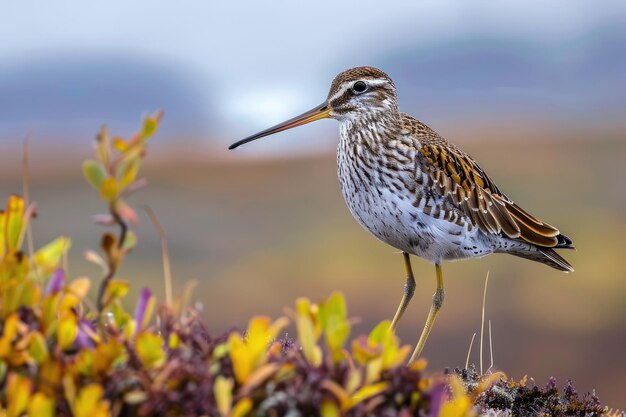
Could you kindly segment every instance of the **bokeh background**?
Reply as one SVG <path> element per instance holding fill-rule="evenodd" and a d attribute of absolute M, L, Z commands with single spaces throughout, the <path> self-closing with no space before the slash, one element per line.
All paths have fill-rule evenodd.
<path fill-rule="evenodd" d="M 228 143 L 306 110 L 324 100 L 333 75 L 351 66 L 372 65 L 386 70 L 397 83 L 401 108 L 423 120 L 476 158 L 506 193 L 533 214 L 553 224 L 573 238 L 578 250 L 564 254 L 577 270 L 569 276 L 533 263 L 502 255 L 445 265 L 446 302 L 424 352 L 434 369 L 464 365 L 471 335 L 480 330 L 483 283 L 490 270 L 485 316 L 492 322 L 494 365 L 516 379 L 528 374 L 541 384 L 554 375 L 562 384 L 570 377 L 581 391 L 595 390 L 603 401 L 616 407 L 626 408 L 626 273 L 624 244 L 626 204 L 626 3 L 618 1 L 407 2 L 387 3 L 369 0 L 342 2 L 169 2 L 14 2 L 3 4 L 0 19 L 0 195 L 21 191 L 20 167 L 22 137 L 31 134 L 31 198 L 39 203 L 40 214 L 32 229 L 38 246 L 65 232 L 72 237 L 71 275 L 98 275 L 97 269 L 83 260 L 83 249 L 97 247 L 100 227 L 90 223 L 90 215 L 104 209 L 80 175 L 80 162 L 90 156 L 92 140 L 102 122 L 115 134 L 129 135 L 138 127 L 141 115 L 162 107 L 167 112 L 160 131 L 152 143 L 145 171 L 151 186 L 132 198 L 135 205 L 151 205 L 167 232 L 177 293 L 189 280 L 199 281 L 193 296 L 215 334 L 243 326 L 253 314 L 279 315 L 300 295 L 320 300 L 336 289 L 346 293 L 350 315 L 359 319 L 354 332 L 366 332 L 382 319 L 391 318 L 401 296 L 404 277 L 401 256 L 363 231 L 346 210 L 336 179 L 334 154 L 338 133 L 335 121 L 324 121 L 253 143 L 235 152 L 225 151 Z M 120 274 L 134 283 L 134 292 L 146 284 L 163 294 L 159 238 L 144 215 L 137 231 L 141 243 Z M 425 319 L 435 284 L 433 266 L 416 258 L 417 294 L 398 330 L 403 342 L 414 343 Z M 475 343 L 472 362 L 479 358 Z"/>

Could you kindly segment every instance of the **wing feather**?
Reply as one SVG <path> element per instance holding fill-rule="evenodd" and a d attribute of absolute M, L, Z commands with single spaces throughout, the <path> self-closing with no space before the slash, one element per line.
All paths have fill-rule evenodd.
<path fill-rule="evenodd" d="M 544 247 L 555 247 L 558 243 L 559 230 L 552 226 L 537 219 L 518 206 L 501 192 L 495 184 L 473 159 L 455 147 L 437 137 L 422 146 L 419 151 L 425 160 L 424 164 L 433 183 L 437 188 L 439 192 L 448 197 L 450 202 L 471 219 L 472 223 L 484 232 L 492 234 L 502 234 L 513 239 L 520 239 Z"/>

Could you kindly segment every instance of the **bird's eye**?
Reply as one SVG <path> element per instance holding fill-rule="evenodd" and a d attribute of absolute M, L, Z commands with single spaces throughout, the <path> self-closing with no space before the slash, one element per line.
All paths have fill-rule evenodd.
<path fill-rule="evenodd" d="M 368 87 L 366 83 L 363 81 L 358 81 L 354 83 L 352 87 L 352 91 L 357 94 L 358 94 L 362 93 L 366 91 Z"/>

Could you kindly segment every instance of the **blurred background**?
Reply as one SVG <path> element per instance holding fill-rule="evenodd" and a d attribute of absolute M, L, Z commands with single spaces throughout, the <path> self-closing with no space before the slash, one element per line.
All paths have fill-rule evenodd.
<path fill-rule="evenodd" d="M 167 112 L 160 131 L 152 143 L 145 170 L 151 185 L 132 198 L 132 203 L 152 206 L 167 232 L 177 293 L 191 279 L 199 282 L 193 295 L 214 334 L 245 325 L 252 314 L 279 315 L 301 295 L 320 301 L 335 289 L 347 296 L 350 316 L 360 319 L 353 332 L 365 333 L 381 320 L 391 318 L 401 297 L 404 277 L 401 255 L 368 235 L 350 216 L 338 188 L 334 155 L 339 130 L 335 121 L 324 121 L 255 142 L 233 153 L 225 148 L 234 141 L 311 108 L 324 100 L 333 76 L 349 67 L 369 64 L 383 69 L 396 81 L 402 110 L 411 113 L 474 156 L 505 192 L 527 210 L 572 236 L 578 250 L 563 254 L 577 269 L 569 276 L 534 263 L 502 255 L 444 265 L 447 299 L 424 353 L 433 370 L 464 365 L 472 333 L 479 331 L 484 280 L 490 270 L 485 317 L 492 322 L 494 365 L 516 379 L 527 374 L 543 385 L 553 375 L 563 384 L 570 377 L 581 392 L 595 389 L 604 403 L 626 408 L 626 271 L 623 242 L 626 231 L 626 191 L 623 168 L 626 161 L 626 2 L 521 1 L 460 3 L 443 1 L 383 3 L 369 0 L 344 2 L 317 1 L 304 6 L 293 2 L 189 2 L 160 5 L 148 1 L 85 3 L 62 1 L 44 3 L 14 2 L 2 5 L 0 29 L 0 197 L 21 192 L 21 139 L 31 132 L 31 198 L 39 203 L 40 214 L 32 228 L 38 246 L 65 232 L 72 237 L 71 276 L 98 276 L 98 269 L 83 260 L 83 250 L 97 247 L 101 227 L 91 224 L 89 215 L 103 211 L 102 204 L 81 177 L 80 162 L 91 156 L 92 141 L 102 122 L 116 135 L 128 136 L 137 129 L 142 115 L 160 108 Z M 134 291 L 147 284 L 163 295 L 159 237 L 145 216 L 137 230 L 141 243 L 119 275 L 132 281 Z M 416 258 L 417 293 L 398 330 L 404 343 L 414 344 L 421 330 L 435 285 L 434 267 Z M 479 360 L 475 342 L 472 362 Z"/>

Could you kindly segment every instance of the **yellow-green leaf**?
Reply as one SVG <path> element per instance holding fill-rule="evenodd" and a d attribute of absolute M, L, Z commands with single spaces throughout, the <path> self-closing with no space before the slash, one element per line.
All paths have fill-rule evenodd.
<path fill-rule="evenodd" d="M 4 380 L 7 370 L 7 363 L 3 360 L 0 359 L 0 380 Z"/>
<path fill-rule="evenodd" d="M 24 218 L 25 202 L 21 197 L 13 195 L 9 197 L 7 204 L 7 209 L 5 215 L 5 229 L 6 249 L 16 251 L 20 249 L 26 226 L 26 223 Z"/>
<path fill-rule="evenodd" d="M 226 378 L 220 375 L 215 379 L 214 390 L 214 394 L 218 410 L 223 417 L 228 417 L 231 409 L 232 402 L 232 398 L 233 382 L 230 378 Z"/>
<path fill-rule="evenodd" d="M 366 362 L 365 382 L 364 380 L 364 384 L 369 384 L 379 380 L 381 375 L 381 371 L 383 370 L 382 363 L 383 365 L 382 357 L 378 356 Z"/>
<path fill-rule="evenodd" d="M 179 347 L 180 343 L 180 338 L 177 333 L 173 332 L 172 332 L 169 337 L 168 344 L 169 349 L 176 349 Z"/>
<path fill-rule="evenodd" d="M 386 320 L 379 323 L 369 334 L 368 341 L 375 344 L 384 343 L 391 337 L 391 332 L 389 331 L 390 325 L 390 321 Z"/>
<path fill-rule="evenodd" d="M 68 252 L 71 247 L 71 239 L 65 236 L 61 236 L 40 249 L 34 254 L 35 264 L 40 275 L 47 276 L 51 274 L 58 266 L 64 254 Z"/>
<path fill-rule="evenodd" d="M 270 342 L 271 335 L 268 332 L 271 321 L 268 317 L 255 317 L 250 320 L 246 337 L 246 344 L 249 350 L 255 355 L 266 350 Z"/>
<path fill-rule="evenodd" d="M 163 340 L 161 336 L 148 332 L 141 332 L 136 339 L 136 348 L 137 354 L 145 368 L 151 368 L 160 366 L 165 361 L 165 354 L 163 350 Z"/>
<path fill-rule="evenodd" d="M 99 188 L 100 195 L 105 201 L 112 202 L 116 200 L 118 196 L 120 188 L 116 179 L 112 177 L 109 177 L 104 180 Z"/>
<path fill-rule="evenodd" d="M 18 316 L 15 312 L 5 319 L 4 327 L 2 331 L 2 336 L 0 339 L 0 358 L 6 358 L 11 353 L 13 340 L 16 338 L 20 321 Z"/>
<path fill-rule="evenodd" d="M 79 305 L 81 300 L 74 294 L 68 292 L 62 295 L 60 302 L 57 306 L 57 313 L 69 312 L 75 308 Z"/>
<path fill-rule="evenodd" d="M 246 397 L 239 400 L 235 405 L 232 410 L 231 415 L 233 417 L 244 417 L 249 415 L 252 409 L 253 405 L 253 401 L 249 398 Z"/>
<path fill-rule="evenodd" d="M 14 313 L 18 306 L 18 301 L 20 297 L 21 293 L 23 287 L 17 279 L 13 277 L 13 278 L 7 280 L 2 283 L 2 291 L 0 291 L 0 308 L 2 312 L 2 316 L 5 317 L 10 314 Z M 5 258 L 3 267 L 7 265 L 7 259 Z M 11 256 L 6 258 L 11 258 Z"/>
<path fill-rule="evenodd" d="M 304 356 L 310 364 L 316 367 L 322 364 L 322 353 L 321 349 L 317 344 L 317 337 L 313 321 L 310 315 L 310 304 L 308 299 L 301 298 L 296 301 L 296 311 L 297 315 L 296 320 L 296 327 L 298 335 L 298 339 L 303 351 Z"/>
<path fill-rule="evenodd" d="M 335 402 L 330 400 L 323 400 L 321 406 L 320 411 L 321 417 L 340 417 L 341 414 L 339 408 Z"/>
<path fill-rule="evenodd" d="M 362 374 L 358 368 L 354 367 L 348 372 L 348 376 L 345 385 L 345 389 L 347 393 L 351 394 L 355 392 L 361 384 L 362 380 Z"/>
<path fill-rule="evenodd" d="M 3 210 L 1 211 L 0 212 L 0 259 L 3 259 L 5 255 L 6 251 L 6 239 L 5 234 L 6 218 L 7 218 L 6 214 Z"/>
<path fill-rule="evenodd" d="M 119 137 L 114 137 L 112 141 L 112 145 L 114 149 L 120 152 L 122 152 L 126 150 L 128 146 L 128 145 L 124 140 L 123 138 Z"/>
<path fill-rule="evenodd" d="M 6 417 L 19 417 L 26 409 L 30 398 L 31 382 L 29 379 L 18 374 L 13 373 L 8 376 L 7 393 L 7 402 Z"/>
<path fill-rule="evenodd" d="M 94 383 L 86 386 L 81 389 L 80 390 L 73 405 L 74 417 L 107 417 L 109 414 L 109 406 L 108 401 L 103 400 L 104 389 L 99 385 Z"/>
<path fill-rule="evenodd" d="M 28 352 L 30 356 L 35 362 L 39 364 L 48 359 L 49 355 L 47 346 L 46 341 L 42 334 L 38 332 L 34 332 L 30 334 L 30 339 L 28 347 Z"/>
<path fill-rule="evenodd" d="M 119 182 L 119 187 L 122 189 L 135 181 L 138 172 L 141 164 L 141 159 L 139 155 L 135 157 L 127 157 L 122 160 L 119 165 L 117 173 L 117 177 Z"/>
<path fill-rule="evenodd" d="M 470 398 L 466 395 L 466 391 L 463 384 L 459 378 L 455 376 L 453 376 L 450 381 L 450 385 L 453 393 L 453 400 L 445 401 L 441 408 L 439 413 L 439 417 L 469 417 L 475 415 Z"/>
<path fill-rule="evenodd" d="M 114 325 L 114 327 L 118 329 L 122 329 L 125 333 L 125 335 L 133 335 L 135 325 L 131 315 L 125 311 L 119 300 L 110 304 L 110 312 L 112 313 L 111 322 L 110 324 Z M 126 328 L 131 327 L 132 325 L 133 329 L 130 330 Z"/>
<path fill-rule="evenodd" d="M 42 301 L 41 305 L 43 325 L 44 327 L 44 332 L 46 336 L 50 336 L 53 329 L 53 324 L 56 323 L 56 319 L 59 300 L 62 295 L 59 293 L 54 293 L 46 296 Z"/>
<path fill-rule="evenodd" d="M 112 279 L 108 284 L 105 292 L 103 305 L 106 306 L 112 302 L 123 297 L 127 294 L 129 288 L 129 284 L 126 280 Z"/>
<path fill-rule="evenodd" d="M 346 314 L 345 300 L 342 294 L 338 292 L 334 292 L 323 306 L 320 307 L 320 319 L 326 335 L 326 342 L 334 362 L 337 362 L 344 357 L 343 346 L 350 333 L 350 326 L 347 321 Z"/>
<path fill-rule="evenodd" d="M 342 293 L 335 291 L 331 295 L 327 301 L 324 306 L 326 311 L 327 317 L 346 318 L 346 312 L 345 299 Z"/>
<path fill-rule="evenodd" d="M 296 320 L 296 325 L 299 341 L 305 357 L 310 364 L 315 367 L 320 366 L 322 361 L 322 352 L 320 347 L 316 343 L 313 324 L 310 318 L 299 316 Z"/>
<path fill-rule="evenodd" d="M 142 133 L 143 137 L 146 139 L 152 136 L 156 131 L 158 127 L 158 122 L 157 118 L 153 117 L 146 117 L 144 120 L 143 124 Z"/>
<path fill-rule="evenodd" d="M 28 406 L 28 417 L 55 417 L 55 403 L 53 399 L 47 396 L 41 392 L 37 392 L 32 398 Z"/>
<path fill-rule="evenodd" d="M 18 301 L 18 306 L 23 306 L 32 307 L 36 305 L 39 301 L 41 296 L 41 292 L 42 288 L 39 284 L 31 280 L 22 282 L 22 292 L 20 297 Z"/>
<path fill-rule="evenodd" d="M 102 164 L 96 161 L 92 160 L 88 160 L 83 163 L 83 173 L 86 179 L 89 183 L 94 189 L 99 190 L 107 177 L 106 171 Z"/>
<path fill-rule="evenodd" d="M 75 358 L 74 365 L 74 369 L 82 375 L 89 377 L 93 376 L 94 370 L 94 351 L 90 349 L 81 349 Z"/>
<path fill-rule="evenodd" d="M 74 314 L 68 313 L 60 319 L 58 324 L 57 331 L 57 341 L 60 347 L 64 350 L 70 347 L 73 343 L 76 338 L 78 331 L 77 319 Z"/>
<path fill-rule="evenodd" d="M 230 355 L 233 366 L 234 375 L 240 384 L 244 383 L 252 372 L 253 366 L 253 361 L 249 353 L 241 336 L 236 333 L 230 333 L 228 341 Z"/>
<path fill-rule="evenodd" d="M 368 343 L 372 346 L 377 346 L 381 348 L 382 357 L 381 368 L 383 370 L 399 365 L 404 362 L 405 359 L 409 352 L 410 348 L 407 346 L 400 347 L 398 339 L 393 332 L 390 331 L 390 322 L 387 320 L 378 324 L 370 334 L 368 338 Z"/>
<path fill-rule="evenodd" d="M 352 397 L 352 404 L 353 406 L 384 391 L 387 387 L 388 383 L 386 382 L 380 382 L 371 385 L 367 385 L 363 387 L 354 393 Z"/>
<path fill-rule="evenodd" d="M 61 381 L 62 383 L 64 393 L 67 400 L 73 409 L 75 404 L 77 394 L 76 390 L 77 390 L 76 384 L 72 375 L 66 372 L 62 377 Z M 60 368 L 59 373 L 60 375 Z M 52 362 L 47 362 L 50 363 Z"/>
<path fill-rule="evenodd" d="M 95 371 L 99 373 L 106 372 L 110 372 L 112 367 L 125 363 L 127 356 L 124 346 L 120 342 L 113 338 L 106 342 L 100 343 L 96 346 L 96 350 L 93 356 L 93 366 Z"/>
<path fill-rule="evenodd" d="M 269 344 L 276 336 L 281 329 L 286 326 L 287 322 L 284 318 L 279 319 L 272 323 L 268 317 L 254 317 L 250 321 L 245 342 L 243 337 L 236 333 L 232 333 L 228 339 L 229 352 L 233 366 L 235 376 L 237 381 L 241 384 L 245 383 L 255 370 L 264 365 L 267 359 L 267 348 Z"/>

